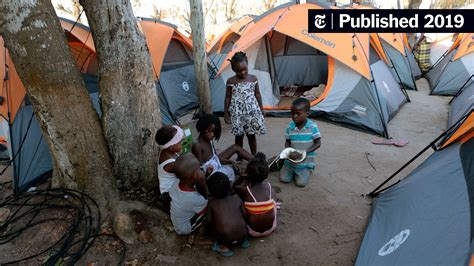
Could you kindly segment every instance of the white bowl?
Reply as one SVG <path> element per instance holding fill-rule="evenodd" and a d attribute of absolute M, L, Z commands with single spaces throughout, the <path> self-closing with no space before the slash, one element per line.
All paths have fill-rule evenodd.
<path fill-rule="evenodd" d="M 295 163 L 299 163 L 305 160 L 306 158 L 306 151 L 302 150 L 297 150 L 293 148 L 289 147 L 290 148 L 286 148 L 281 152 L 279 157 L 282 159 L 287 159 L 292 162 Z M 301 154 L 301 159 L 297 160 L 293 160 L 289 158 L 289 156 L 291 152 L 297 152 Z"/>

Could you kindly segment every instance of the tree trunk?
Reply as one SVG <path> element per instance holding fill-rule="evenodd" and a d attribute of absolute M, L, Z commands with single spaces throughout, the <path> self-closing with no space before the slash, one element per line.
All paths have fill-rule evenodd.
<path fill-rule="evenodd" d="M 200 109 L 202 113 L 207 114 L 212 113 L 212 109 L 210 97 L 209 79 L 208 75 L 207 58 L 205 50 L 205 43 L 204 24 L 202 6 L 202 0 L 190 0 L 191 25 L 193 46 L 194 60 L 198 90 L 198 93 L 200 105 Z"/>
<path fill-rule="evenodd" d="M 421 6 L 422 0 L 408 0 L 406 5 L 407 9 L 419 9 L 420 4 Z"/>
<path fill-rule="evenodd" d="M 57 18 L 51 2 L 47 0 L 30 0 L 14 1 L 0 0 L 0 34 L 4 37 L 6 45 L 11 55 L 16 68 L 26 88 L 37 118 L 42 129 L 43 135 L 48 144 L 53 161 L 55 178 L 62 187 L 77 188 L 92 196 L 99 204 L 102 211 L 106 216 L 117 198 L 116 190 L 112 174 L 111 162 L 98 117 L 96 113 L 66 41 L 63 30 Z"/>
<path fill-rule="evenodd" d="M 161 123 L 158 98 L 152 73 L 152 65 L 145 39 L 139 29 L 129 0 L 80 0 L 85 11 L 91 28 L 99 64 L 99 81 L 101 104 L 103 113 L 102 120 L 103 129 L 113 161 L 114 174 L 119 180 L 119 188 L 128 190 L 134 187 L 143 186 L 147 188 L 153 188 L 157 183 L 157 174 L 156 167 L 158 150 L 154 140 L 154 136 Z"/>

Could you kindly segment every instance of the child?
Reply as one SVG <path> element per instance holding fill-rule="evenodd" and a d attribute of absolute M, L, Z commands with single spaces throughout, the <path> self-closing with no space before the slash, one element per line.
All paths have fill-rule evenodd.
<path fill-rule="evenodd" d="M 230 60 L 232 69 L 236 75 L 228 79 L 224 106 L 224 119 L 227 124 L 232 123 L 232 133 L 235 137 L 235 144 L 243 148 L 243 143 L 244 135 L 247 136 L 252 155 L 256 155 L 257 149 L 256 134 L 262 135 L 266 133 L 264 117 L 264 111 L 262 101 L 256 76 L 248 74 L 248 60 L 246 54 L 242 52 L 236 52 Z"/>
<path fill-rule="evenodd" d="M 205 182 L 204 172 L 201 171 L 199 161 L 191 154 L 186 154 L 177 158 L 175 162 L 175 172 L 179 180 L 173 184 L 169 192 L 171 199 L 171 207 L 170 214 L 173 225 L 177 234 L 182 235 L 189 235 L 189 244 L 210 244 L 210 242 L 200 241 L 195 238 L 195 234 L 203 223 L 206 216 L 207 206 L 207 199 L 197 192 L 196 187 L 199 184 Z"/>
<path fill-rule="evenodd" d="M 159 158 L 158 173 L 160 193 L 161 194 L 160 198 L 162 202 L 165 212 L 169 213 L 170 203 L 171 200 L 168 193 L 171 187 L 178 179 L 175 174 L 175 161 L 182 148 L 181 141 L 184 135 L 183 131 L 180 127 L 165 125 L 158 130 L 155 136 L 156 143 L 160 145 L 161 150 Z"/>
<path fill-rule="evenodd" d="M 242 247 L 246 248 L 250 245 L 247 239 L 247 227 L 244 216 L 242 202 L 237 195 L 230 196 L 230 183 L 228 177 L 224 174 L 220 172 L 216 172 L 209 177 L 207 184 L 212 197 L 209 201 L 208 208 L 208 216 L 209 220 L 213 225 L 217 238 L 217 242 L 213 245 L 212 250 L 217 252 L 224 256 L 229 257 L 233 255 L 233 251 L 229 248 L 233 245 L 238 244 Z"/>
<path fill-rule="evenodd" d="M 219 140 L 221 133 L 221 125 L 219 119 L 216 115 L 206 114 L 201 117 L 196 124 L 196 128 L 199 134 L 197 143 L 193 143 L 192 152 L 200 162 L 203 170 L 207 173 L 211 172 L 213 173 L 217 171 L 225 174 L 232 183 L 235 179 L 235 174 L 233 168 L 227 164 L 233 164 L 236 169 L 239 169 L 235 162 L 229 159 L 235 154 L 246 160 L 251 160 L 252 155 L 239 146 L 234 144 L 223 151 L 219 154 L 217 154 L 214 144 L 214 139 Z"/>
<path fill-rule="evenodd" d="M 294 179 L 297 186 L 302 187 L 306 186 L 308 184 L 311 173 L 315 167 L 314 159 L 316 154 L 315 150 L 321 146 L 321 137 L 320 132 L 316 123 L 308 119 L 310 108 L 310 102 L 304 98 L 299 98 L 294 100 L 291 107 L 291 112 L 292 120 L 285 132 L 285 147 L 291 147 L 298 150 L 305 150 L 307 155 L 303 161 L 299 163 L 294 163 L 286 159 L 280 173 L 280 182 L 289 183 Z"/>
<path fill-rule="evenodd" d="M 262 182 L 268 177 L 269 167 L 265 155 L 262 153 L 257 153 L 254 159 L 250 160 L 247 166 L 247 185 L 241 185 L 237 180 L 234 189 L 244 202 L 244 206 L 247 212 L 247 226 L 250 236 L 257 237 L 266 236 L 272 233 L 276 229 L 277 223 L 277 205 L 273 197 L 275 194 L 270 183 L 268 182 Z"/>

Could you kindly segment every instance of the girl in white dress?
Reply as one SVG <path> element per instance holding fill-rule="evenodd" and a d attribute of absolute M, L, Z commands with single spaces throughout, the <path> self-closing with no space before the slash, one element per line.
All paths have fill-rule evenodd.
<path fill-rule="evenodd" d="M 264 118 L 264 112 L 257 77 L 248 73 L 248 60 L 245 53 L 241 52 L 237 52 L 230 59 L 232 70 L 237 74 L 227 80 L 225 101 L 224 106 L 224 118 L 226 123 L 232 123 L 232 133 L 235 137 L 235 144 L 243 148 L 243 142 L 244 136 L 247 136 L 252 155 L 257 154 L 257 149 L 256 134 L 262 135 L 266 133 L 266 128 Z"/>

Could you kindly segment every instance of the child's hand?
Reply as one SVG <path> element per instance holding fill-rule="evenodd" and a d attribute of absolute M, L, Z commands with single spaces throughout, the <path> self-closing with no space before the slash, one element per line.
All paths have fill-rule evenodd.
<path fill-rule="evenodd" d="M 227 112 L 225 113 L 224 114 L 224 120 L 226 124 L 230 124 L 231 120 L 230 122 L 230 116 L 228 112 Z"/>

